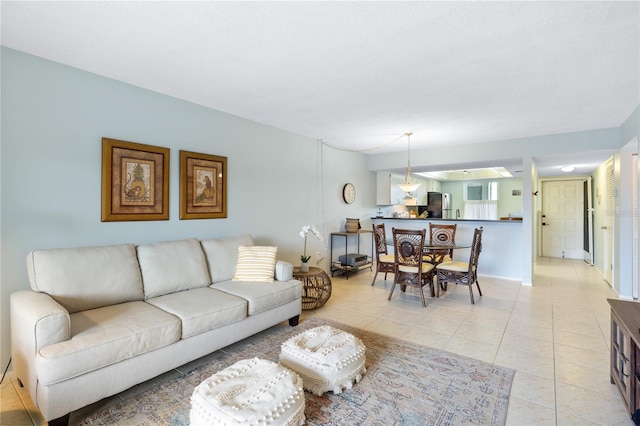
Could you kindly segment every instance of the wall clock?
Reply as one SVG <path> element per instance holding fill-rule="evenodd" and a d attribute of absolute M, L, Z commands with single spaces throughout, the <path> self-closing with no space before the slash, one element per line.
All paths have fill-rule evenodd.
<path fill-rule="evenodd" d="M 342 193 L 343 197 L 343 199 L 347 204 L 351 204 L 355 201 L 356 193 L 355 187 L 352 183 L 348 183 L 344 185 Z"/>

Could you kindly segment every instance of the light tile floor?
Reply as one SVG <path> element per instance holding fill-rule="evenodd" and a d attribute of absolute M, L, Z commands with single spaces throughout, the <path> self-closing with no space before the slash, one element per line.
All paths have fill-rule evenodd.
<path fill-rule="evenodd" d="M 479 277 L 484 296 L 480 298 L 475 292 L 476 304 L 471 306 L 467 287 L 450 285 L 449 290 L 438 299 L 427 298 L 427 308 L 422 308 L 416 290 L 411 288 L 404 294 L 397 289 L 391 301 L 387 300 L 393 275 L 385 282 L 381 273 L 374 286 L 370 285 L 374 272 L 361 271 L 346 279 L 342 276 L 333 277 L 332 296 L 323 308 L 303 312 L 303 319 L 312 316 L 326 317 L 361 328 L 479 359 L 516 370 L 508 411 L 507 425 L 632 425 L 616 387 L 609 382 L 609 335 L 610 313 L 607 298 L 616 296 L 597 271 L 582 261 L 542 258 L 536 266 L 533 287 L 521 286 L 518 282 L 486 277 Z M 5 380 L 0 398 L 0 425 L 25 425 L 42 424 L 42 419 L 23 389 L 18 388 L 15 380 Z M 94 409 L 109 402 L 101 402 Z"/>

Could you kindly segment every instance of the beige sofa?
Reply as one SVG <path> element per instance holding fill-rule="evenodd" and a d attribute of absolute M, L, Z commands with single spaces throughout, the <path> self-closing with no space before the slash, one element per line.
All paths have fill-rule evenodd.
<path fill-rule="evenodd" d="M 249 282 L 233 280 L 240 246 L 254 246 L 250 235 L 232 238 L 205 240 L 190 239 L 137 246 L 132 244 L 62 249 L 35 250 L 28 255 L 28 272 L 31 289 L 13 293 L 10 300 L 12 357 L 15 372 L 46 420 L 56 423 L 68 423 L 70 412 L 126 389 L 286 320 L 292 325 L 297 325 L 301 307 L 302 283 L 292 279 L 292 264 L 274 260 L 273 282 Z"/>

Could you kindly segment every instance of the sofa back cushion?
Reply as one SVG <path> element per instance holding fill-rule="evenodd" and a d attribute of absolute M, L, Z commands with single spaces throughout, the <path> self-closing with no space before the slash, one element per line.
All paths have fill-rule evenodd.
<path fill-rule="evenodd" d="M 238 256 L 238 252 L 239 246 L 250 246 L 254 245 L 253 238 L 249 235 L 243 235 L 224 239 L 213 239 L 200 241 L 206 257 L 210 275 L 210 279 L 212 283 L 230 280 L 234 277 Z"/>
<path fill-rule="evenodd" d="M 140 270 L 136 256 L 135 244 L 123 244 L 109 246 L 34 250 L 27 255 L 27 269 L 31 288 L 35 291 L 47 293 L 72 314 L 77 312 L 130 301 L 142 300 L 144 295 Z"/>
<path fill-rule="evenodd" d="M 183 240 L 162 242 L 138 246 L 137 251 L 144 284 L 144 295 L 145 299 L 194 288 L 207 287 L 210 283 L 206 262 L 200 243 L 196 238 Z"/>

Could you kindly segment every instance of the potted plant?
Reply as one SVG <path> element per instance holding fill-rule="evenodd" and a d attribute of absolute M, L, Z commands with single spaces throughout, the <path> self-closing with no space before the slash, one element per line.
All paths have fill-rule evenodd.
<path fill-rule="evenodd" d="M 323 241 L 323 238 L 319 231 L 312 225 L 307 225 L 302 227 L 299 235 L 304 239 L 304 244 L 303 253 L 300 258 L 301 262 L 301 272 L 308 272 L 309 268 L 309 264 L 308 263 L 311 257 L 306 255 L 307 239 L 308 233 L 311 232 L 319 239 L 317 240 Z"/>

